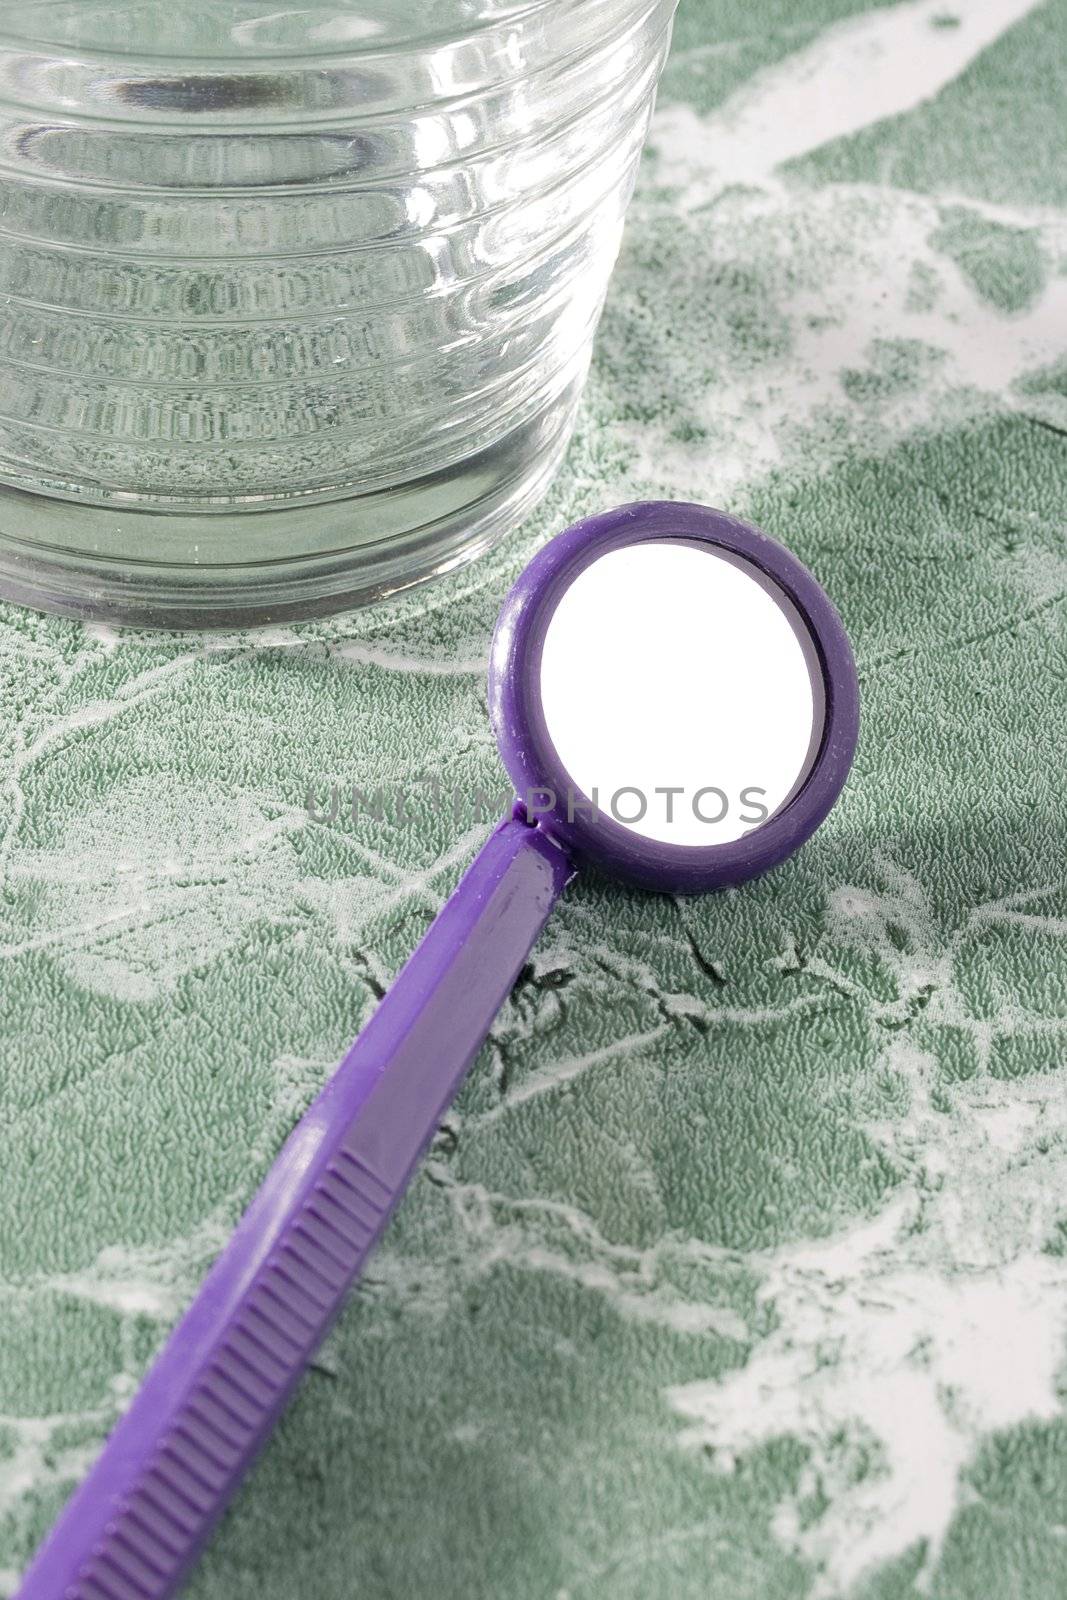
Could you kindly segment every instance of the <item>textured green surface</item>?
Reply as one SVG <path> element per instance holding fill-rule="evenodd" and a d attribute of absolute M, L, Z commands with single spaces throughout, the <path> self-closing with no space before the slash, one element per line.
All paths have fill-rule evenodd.
<path fill-rule="evenodd" d="M 839 602 L 858 649 L 866 722 L 853 783 L 827 826 L 796 860 L 761 883 L 697 904 L 578 886 L 553 921 L 361 1290 L 191 1584 L 196 1600 L 609 1600 L 1059 1597 L 1067 1584 L 1067 1432 L 1060 1384 L 1067 1330 L 1067 810 L 1063 800 L 1067 681 L 1067 2 L 944 0 L 864 9 L 845 0 L 685 0 L 578 437 L 547 506 L 502 553 L 404 604 L 264 636 L 163 642 L 1 611 L 0 1018 L 0 1593 L 16 1576 L 284 1138 L 485 831 L 425 811 L 416 827 L 308 821 L 305 785 L 498 784 L 482 689 L 487 636 L 504 587 L 540 539 L 580 514 L 644 494 L 702 498 L 755 517 L 808 560 Z"/>

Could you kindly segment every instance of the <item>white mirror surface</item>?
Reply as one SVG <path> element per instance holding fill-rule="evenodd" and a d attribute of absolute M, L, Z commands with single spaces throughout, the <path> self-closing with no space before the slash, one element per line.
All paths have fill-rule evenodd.
<path fill-rule="evenodd" d="M 687 846 L 735 841 L 778 811 L 807 775 L 821 736 L 823 695 L 808 666 L 815 654 L 791 601 L 753 568 L 712 546 L 657 541 L 625 547 L 600 557 L 576 577 L 549 621 L 541 663 L 541 699 L 549 733 L 578 796 L 596 797 L 599 813 L 650 839 Z"/>

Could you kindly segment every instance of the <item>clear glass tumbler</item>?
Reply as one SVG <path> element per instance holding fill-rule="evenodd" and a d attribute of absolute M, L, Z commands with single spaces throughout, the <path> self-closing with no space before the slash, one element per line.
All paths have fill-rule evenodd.
<path fill-rule="evenodd" d="M 470 557 L 519 520 L 546 487 L 570 434 L 677 0 L 169 0 L 5 0 L 0 7 L 0 594 L 41 607 L 154 625 L 217 624 L 311 615 L 384 594 Z"/>

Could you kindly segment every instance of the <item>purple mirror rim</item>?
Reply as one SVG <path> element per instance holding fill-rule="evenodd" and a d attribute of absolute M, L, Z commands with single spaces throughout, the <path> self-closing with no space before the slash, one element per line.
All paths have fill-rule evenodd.
<path fill-rule="evenodd" d="M 686 502 L 637 502 L 579 521 L 548 543 L 530 562 L 506 598 L 494 634 L 489 675 L 489 709 L 504 766 L 520 797 L 549 789 L 560 799 L 537 818 L 538 824 L 571 853 L 632 884 L 656 890 L 689 893 L 737 884 L 764 872 L 792 855 L 817 829 L 836 802 L 850 770 L 859 730 L 859 690 L 854 658 L 840 616 L 817 580 L 790 551 L 755 527 L 716 509 Z M 823 680 L 823 721 L 821 741 L 802 784 L 769 820 L 729 843 L 681 846 L 646 838 L 605 816 L 567 815 L 566 792 L 582 794 L 565 770 L 546 726 L 540 695 L 540 661 L 547 629 L 559 599 L 580 572 L 603 554 L 629 545 L 657 541 L 706 543 L 750 565 L 790 600 L 809 637 L 800 639 Z"/>

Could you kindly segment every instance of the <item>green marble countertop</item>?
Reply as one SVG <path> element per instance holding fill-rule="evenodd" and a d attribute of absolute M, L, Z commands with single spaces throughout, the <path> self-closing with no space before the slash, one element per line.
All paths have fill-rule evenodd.
<path fill-rule="evenodd" d="M 499 784 L 482 689 L 487 639 L 503 590 L 539 540 L 579 515 L 639 496 L 696 497 L 753 517 L 799 551 L 837 598 L 858 649 L 866 718 L 854 779 L 828 825 L 797 859 L 759 884 L 695 903 L 579 885 L 553 920 L 362 1287 L 191 1583 L 194 1600 L 786 1600 L 1058 1598 L 1067 1586 L 1067 1088 L 1060 1068 L 1067 1036 L 1067 0 L 911 0 L 869 8 L 849 0 L 685 0 L 578 433 L 550 499 L 520 534 L 476 568 L 389 607 L 254 636 L 160 639 L 0 610 L 0 1594 L 8 1592 L 281 1143 L 470 856 L 485 828 L 428 810 L 416 826 L 308 819 L 307 785 Z"/>

